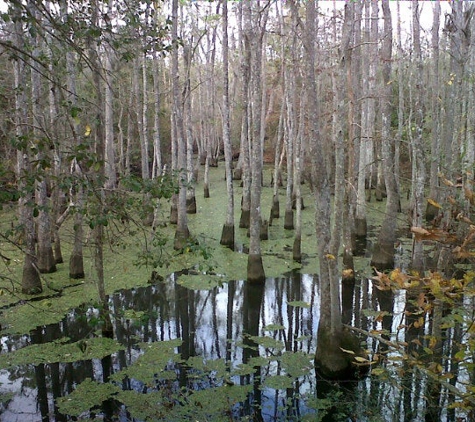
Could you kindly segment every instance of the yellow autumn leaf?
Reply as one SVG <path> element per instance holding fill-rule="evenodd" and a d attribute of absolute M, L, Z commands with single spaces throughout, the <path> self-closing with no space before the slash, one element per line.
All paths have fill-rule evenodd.
<path fill-rule="evenodd" d="M 430 234 L 431 233 L 427 230 L 421 227 L 418 227 L 414 226 L 410 228 L 411 232 L 419 234 L 426 235 Z"/>
<path fill-rule="evenodd" d="M 92 128 L 91 130 L 91 127 L 88 125 L 86 125 L 85 130 L 84 136 L 86 137 L 90 136 Z"/>
<path fill-rule="evenodd" d="M 327 254 L 324 256 L 328 259 L 334 260 L 336 259 L 334 255 L 332 254 Z"/>
<path fill-rule="evenodd" d="M 339 348 L 345 353 L 352 354 L 354 355 L 355 353 L 354 351 L 342 348 L 342 347 Z"/>
<path fill-rule="evenodd" d="M 367 363 L 370 361 L 367 359 L 359 356 L 355 356 L 354 359 L 358 362 L 363 363 Z"/>
<path fill-rule="evenodd" d="M 428 197 L 427 202 L 430 204 L 435 207 L 439 209 L 443 208 L 442 207 L 439 203 L 434 200 L 430 198 L 429 199 Z"/>

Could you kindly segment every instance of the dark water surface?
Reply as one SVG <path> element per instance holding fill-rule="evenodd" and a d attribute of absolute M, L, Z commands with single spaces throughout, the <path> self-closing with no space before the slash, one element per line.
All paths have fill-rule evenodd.
<path fill-rule="evenodd" d="M 185 387 L 192 390 L 203 390 L 230 385 L 250 385 L 246 399 L 231 408 L 225 420 L 289 421 L 294 420 L 315 420 L 322 415 L 317 409 L 331 401 L 333 413 L 326 418 L 330 421 L 392 421 L 455 420 L 456 414 L 444 410 L 449 404 L 447 396 L 441 389 L 435 392 L 435 405 L 427 400 L 427 381 L 413 376 L 403 380 L 402 375 L 403 362 L 386 368 L 394 377 L 388 381 L 369 376 L 357 382 L 329 383 L 317 379 L 313 365 L 319 316 L 318 278 L 314 276 L 291 273 L 278 278 L 269 278 L 263 286 L 250 285 L 243 281 L 232 281 L 210 290 L 191 290 L 179 285 L 177 274 L 156 285 L 117 292 L 108 299 L 112 318 L 114 337 L 125 349 L 101 359 L 83 360 L 77 362 L 19 366 L 14 369 L 0 369 L 0 391 L 2 399 L 0 418 L 2 422 L 57 421 L 71 420 L 60 413 L 55 403 L 57 398 L 68 396 L 85 380 L 107 381 L 111 375 L 132 366 L 144 353 L 143 343 L 152 344 L 178 339 L 183 341 L 173 352 L 182 360 L 191 360 L 195 357 L 226 364 L 231 376 L 226 381 L 210 374 L 205 381 L 193 377 L 193 367 L 172 363 L 167 373 L 177 374 L 174 379 L 160 380 L 158 376 L 153 386 L 131 376 L 119 383 L 122 390 L 134 390 L 140 393 L 163 392 L 166 387 L 175 394 Z M 375 329 L 399 332 L 404 336 L 424 335 L 423 331 L 417 333 L 400 331 L 401 321 L 394 316 L 404 314 L 406 299 L 403 293 L 382 292 L 373 288 L 371 280 L 363 279 L 355 285 L 344 284 L 342 290 L 344 323 L 368 330 Z M 96 336 L 100 317 L 98 308 L 85 305 L 68 313 L 60 323 L 37 328 L 30 336 L 1 338 L 1 353 L 10 352 L 32 344 L 45 343 L 67 337 L 71 343 Z M 143 421 L 118 401 L 108 401 L 98 410 L 84 416 L 100 420 Z M 377 341 L 368 341 L 366 346 L 372 355 L 384 356 L 388 349 Z M 238 369 L 247 362 L 254 362 L 255 371 L 240 376 Z M 387 312 L 375 322 L 367 316 L 372 312 Z M 187 417 L 179 420 L 216 420 Z M 174 397 L 174 406 L 182 406 Z M 174 420 L 157 416 L 156 420 Z M 202 405 L 192 402 L 190 407 Z M 328 401 L 317 401 L 323 397 Z"/>
<path fill-rule="evenodd" d="M 315 348 L 315 335 L 319 318 L 317 284 L 313 276 L 307 275 L 291 274 L 280 278 L 267 280 L 264 287 L 253 286 L 241 281 L 226 283 L 221 287 L 210 290 L 190 290 L 177 283 L 174 276 L 160 284 L 118 292 L 108 299 L 114 328 L 114 338 L 126 349 L 113 354 L 108 361 L 97 359 L 67 363 L 22 366 L 12 370 L 0 370 L 0 391 L 4 396 L 9 393 L 14 394 L 9 401 L 4 401 L 0 419 L 5 422 L 21 421 L 66 420 L 58 411 L 54 404 L 56 398 L 68 395 L 75 387 L 86 379 L 102 381 L 105 373 L 110 374 L 125 368 L 134 363 L 143 352 L 138 343 L 144 343 L 181 339 L 183 344 L 175 350 L 184 359 L 194 356 L 200 356 L 207 360 L 223 359 L 234 367 L 248 360 L 253 355 L 289 351 L 300 351 L 311 355 Z M 2 353 L 15 350 L 34 343 L 44 343 L 66 337 L 75 342 L 92 336 L 95 330 L 94 325 L 98 320 L 99 312 L 96 308 L 85 306 L 71 311 L 60 323 L 41 327 L 29 336 L 2 338 Z M 261 393 L 262 413 L 263 420 L 285 420 L 286 416 L 281 415 L 289 390 L 282 394 L 268 388 Z M 260 345 L 258 352 L 244 346 L 245 333 L 252 335 L 266 335 L 273 338 L 282 345 L 283 351 Z M 314 375 L 302 376 L 298 386 L 303 390 L 314 389 Z M 132 420 L 125 408 L 112 409 L 110 417 L 122 420 Z M 146 387 L 140 381 L 129 379 L 124 387 L 141 391 Z M 296 404 L 296 414 L 309 412 L 303 401 Z M 254 412 L 243 408 L 234 410 L 236 415 Z M 279 371 L 268 364 L 267 371 Z"/>

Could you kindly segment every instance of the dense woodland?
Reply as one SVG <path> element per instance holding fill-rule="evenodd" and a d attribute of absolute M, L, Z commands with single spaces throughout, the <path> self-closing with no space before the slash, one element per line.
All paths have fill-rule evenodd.
<path fill-rule="evenodd" d="M 459 271 L 470 269 L 474 234 L 475 88 L 475 3 L 468 1 L 441 2 L 357 1 L 162 1 L 139 0 L 44 1 L 5 1 L 0 31 L 1 102 L 0 117 L 0 199 L 3 204 L 18 204 L 10 225 L 0 234 L 2 244 L 14 245 L 22 252 L 23 268 L 16 290 L 27 297 L 43 291 L 42 274 L 52 273 L 65 260 L 71 280 L 85 277 L 84 244 L 92 245 L 99 298 L 105 303 L 103 251 L 111 241 L 106 232 L 113 226 L 118 237 L 133 223 L 154 245 L 160 244 L 160 212 L 170 205 L 168 224 L 174 224 L 174 251 L 202 247 L 188 227 L 189 215 L 195 213 L 197 195 L 214 200 L 209 168 L 222 167 L 226 185 L 227 207 L 220 243 L 234 251 L 236 229 L 248 229 L 247 282 L 261 284 L 266 280 L 261 243 L 267 239 L 269 227 L 277 221 L 293 234 L 292 260 L 302 261 L 302 207 L 313 207 L 321 296 L 316 363 L 328 377 L 348 377 L 350 360 L 335 360 L 333 355 L 350 348 L 362 361 L 367 358 L 342 323 L 340 284 L 355 281 L 354 255 L 368 234 L 368 203 L 384 202 L 384 216 L 372 249 L 371 266 L 382 290 L 419 283 L 433 285 L 432 273 L 449 292 L 471 282 L 471 276 Z M 401 219 L 413 240 L 407 276 L 395 270 L 395 257 L 400 238 Z M 264 168 L 272 168 L 273 199 L 271 210 L 261 206 Z M 64 256 L 61 245 L 63 224 L 71 222 L 74 232 L 70 256 Z M 418 306 L 429 306 L 429 297 L 442 301 L 433 290 L 420 300 Z M 436 321 L 430 326 L 435 339 L 441 326 Z M 158 259 L 151 254 L 145 258 L 153 267 Z M 9 286 L 12 277 L 6 272 L 0 276 Z M 196 192 L 197 181 L 203 184 L 203 192 Z M 3 262 L 11 258 L 0 249 Z M 303 187 L 313 195 L 303 198 Z M 240 210 L 240 219 L 235 221 L 235 209 Z M 430 318 L 442 318 L 435 310 Z M 113 327 L 104 327 L 105 336 Z"/>

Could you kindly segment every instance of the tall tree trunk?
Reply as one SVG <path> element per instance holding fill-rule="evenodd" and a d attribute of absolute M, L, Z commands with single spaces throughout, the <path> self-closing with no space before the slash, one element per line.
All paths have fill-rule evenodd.
<path fill-rule="evenodd" d="M 261 214 L 262 163 L 262 135 L 261 131 L 262 119 L 262 57 L 263 39 L 266 21 L 260 14 L 260 4 L 246 3 L 243 7 L 245 28 L 244 35 L 250 50 L 250 111 L 248 115 L 250 119 L 249 129 L 250 139 L 251 198 L 250 209 L 250 241 L 247 270 L 247 281 L 252 282 L 262 282 L 266 279 L 262 260 L 260 240 L 262 219 Z"/>
<path fill-rule="evenodd" d="M 344 177 L 343 134 L 342 127 L 336 127 L 335 154 L 336 187 L 334 192 L 338 194 L 333 211 L 333 218 L 339 221 L 331 222 L 332 216 L 330 200 L 331 195 L 330 178 L 330 163 L 328 157 L 324 156 L 324 140 L 320 135 L 319 121 L 314 117 L 319 115 L 319 108 L 316 83 L 315 46 L 316 2 L 310 0 L 306 5 L 306 25 L 304 41 L 305 53 L 305 71 L 306 90 L 308 97 L 308 116 L 311 116 L 309 123 L 310 156 L 312 157 L 312 187 L 315 196 L 316 216 L 316 231 L 318 248 L 320 295 L 320 320 L 318 330 L 318 339 L 315 360 L 318 371 L 327 377 L 346 377 L 352 374 L 351 358 L 342 353 L 342 348 L 360 353 L 358 342 L 343 331 L 340 306 L 338 260 L 343 210 L 341 209 L 344 196 Z M 339 76 L 341 80 L 338 96 L 338 111 L 341 123 L 346 114 L 342 89 L 345 85 L 346 75 L 345 69 L 351 34 L 350 27 L 353 22 L 345 11 L 345 27 L 341 47 Z M 349 10 L 347 4 L 344 11 Z"/>
<path fill-rule="evenodd" d="M 235 235 L 234 212 L 234 192 L 232 170 L 233 163 L 232 160 L 232 148 L 230 136 L 230 115 L 229 92 L 229 83 L 228 52 L 229 48 L 228 43 L 228 13 L 227 0 L 222 0 L 223 8 L 223 21 L 222 25 L 223 37 L 222 47 L 223 69 L 223 117 L 222 121 L 223 127 L 223 139 L 225 159 L 225 167 L 227 198 L 227 203 L 226 220 L 223 226 L 220 243 L 234 250 Z"/>
<path fill-rule="evenodd" d="M 361 109 L 361 136 L 359 146 L 359 155 L 358 176 L 355 227 L 357 237 L 365 239 L 367 235 L 366 196 L 366 186 L 370 196 L 372 180 L 371 169 L 373 165 L 372 161 L 374 128 L 375 101 L 373 85 L 375 76 L 375 53 L 377 40 L 377 35 L 373 31 L 377 31 L 377 12 L 378 4 L 372 1 L 364 0 L 365 14 L 364 39 L 365 45 L 362 47 L 364 51 L 363 57 L 364 62 L 362 68 L 370 71 L 362 73 L 363 85 L 363 99 Z M 376 25 L 372 24 L 373 13 L 370 11 L 376 11 Z"/>
<path fill-rule="evenodd" d="M 44 113 L 40 110 L 43 103 L 42 94 L 41 77 L 38 68 L 39 64 L 40 48 L 39 30 L 37 27 L 32 33 L 34 34 L 31 40 L 31 45 L 33 49 L 32 58 L 30 61 L 31 77 L 31 104 L 32 122 L 33 128 L 32 133 L 37 152 L 36 157 L 36 165 L 38 173 L 36 180 L 36 190 L 35 194 L 38 213 L 37 220 L 37 262 L 38 270 L 42 273 L 51 273 L 56 271 L 56 267 L 51 240 L 51 206 L 47 191 L 47 179 L 48 177 L 46 165 L 42 164 L 48 162 L 48 156 L 49 147 L 46 142 L 42 132 L 44 129 Z M 29 2 L 30 13 L 34 20 L 31 25 L 41 25 L 41 19 L 37 10 L 37 6 L 33 2 Z"/>
<path fill-rule="evenodd" d="M 294 145 L 295 141 L 297 120 L 296 115 L 296 106 L 295 67 L 295 62 L 293 59 L 291 65 L 285 66 L 284 75 L 284 96 L 286 115 L 284 127 L 284 142 L 286 150 L 287 179 L 286 188 L 285 216 L 284 219 L 284 228 L 290 230 L 294 230 L 294 217 L 292 203 L 292 199 L 294 188 Z M 290 48 L 295 54 L 296 40 L 295 27 L 289 30 L 294 33 L 293 42 Z"/>
<path fill-rule="evenodd" d="M 296 211 L 295 216 L 295 230 L 293 248 L 293 260 L 300 263 L 302 259 L 301 243 L 302 233 L 302 200 L 303 202 L 301 187 L 303 162 L 303 149 L 302 144 L 305 128 L 305 121 L 304 114 L 306 97 L 302 88 L 300 101 L 300 115 L 298 132 L 295 138 L 294 152 L 295 156 L 295 163 L 294 167 L 295 171 L 295 176 L 294 181 L 295 207 Z"/>
<path fill-rule="evenodd" d="M 54 263 L 59 264 L 64 262 L 62 254 L 61 241 L 59 230 L 60 226 L 56 223 L 61 211 L 62 202 L 64 199 L 64 194 L 61 189 L 59 181 L 62 173 L 62 154 L 58 142 L 58 125 L 55 123 L 58 121 L 57 92 L 53 77 L 55 73 L 55 67 L 53 59 L 53 55 L 54 43 L 51 35 L 49 33 L 46 37 L 47 47 L 49 79 L 47 83 L 48 95 L 48 118 L 49 130 L 51 142 L 53 170 L 53 177 L 50 183 L 51 189 L 51 231 L 51 237 L 53 244 Z M 48 0 L 45 4 L 45 9 L 50 12 L 52 3 Z M 48 32 L 51 31 L 51 25 L 47 22 Z"/>
<path fill-rule="evenodd" d="M 187 183 L 187 197 L 186 201 L 187 205 L 187 213 L 192 214 L 196 214 L 196 200 L 194 183 L 196 182 L 194 174 L 193 163 L 193 144 L 192 121 L 191 92 L 191 64 L 192 56 L 191 45 L 185 44 L 183 49 L 184 65 L 184 79 L 183 108 L 184 113 L 183 116 L 184 131 L 186 138 L 186 161 Z"/>
<path fill-rule="evenodd" d="M 285 103 L 283 100 L 281 103 L 281 109 L 279 115 L 279 119 L 278 128 L 275 141 L 274 161 L 273 182 L 273 195 L 271 211 L 270 216 L 269 225 L 271 225 L 274 218 L 280 218 L 280 211 L 279 188 L 282 183 L 282 162 L 283 154 L 285 154 L 285 146 L 283 140 L 283 131 L 285 107 Z"/>
<path fill-rule="evenodd" d="M 178 250 L 182 249 L 188 241 L 190 236 L 187 220 L 187 206 L 186 202 L 187 188 L 186 136 L 184 132 L 183 109 L 183 102 L 180 93 L 180 82 L 178 52 L 179 45 L 178 42 L 178 0 L 172 0 L 172 37 L 173 49 L 171 54 L 172 86 L 173 103 L 172 107 L 174 131 L 176 137 L 177 153 L 177 168 L 179 180 L 179 191 L 177 200 L 177 225 L 175 233 L 174 248 Z"/>
<path fill-rule="evenodd" d="M 398 61 L 398 111 L 397 109 L 398 123 L 397 135 L 395 138 L 395 158 L 394 165 L 397 188 L 399 195 L 401 195 L 400 176 L 400 153 L 405 122 L 404 113 L 404 87 L 403 56 L 404 54 L 402 44 L 401 16 L 400 15 L 400 1 L 397 1 L 397 40 L 398 44 L 397 48 L 398 56 L 397 63 Z M 399 204 L 398 209 L 399 213 L 401 210 L 401 204 Z"/>
<path fill-rule="evenodd" d="M 250 129 L 249 124 L 250 118 L 249 103 L 250 105 L 249 96 L 251 52 L 248 38 L 243 27 L 246 18 L 244 15 L 245 3 L 239 3 L 240 19 L 239 23 L 240 27 L 241 54 L 241 73 L 242 77 L 241 94 L 242 111 L 240 154 L 242 182 L 242 190 L 241 213 L 239 225 L 240 228 L 249 228 L 250 224 L 251 190 L 250 159 Z"/>
<path fill-rule="evenodd" d="M 116 167 L 115 158 L 114 131 L 114 121 L 113 117 L 114 113 L 113 104 L 113 91 L 112 86 L 113 82 L 112 73 L 113 72 L 111 60 L 112 52 L 110 46 L 106 46 L 104 54 L 104 119 L 104 131 L 105 141 L 104 150 L 104 161 L 105 183 L 106 189 L 114 189 L 117 185 Z"/>
<path fill-rule="evenodd" d="M 412 142 L 412 151 L 413 169 L 414 173 L 412 177 L 412 227 L 422 227 L 424 213 L 423 209 L 425 196 L 424 191 L 426 175 L 425 168 L 425 157 L 423 138 L 422 139 L 424 121 L 423 102 L 423 90 L 422 74 L 423 68 L 420 35 L 420 17 L 419 4 L 416 2 L 412 4 L 413 9 L 412 14 L 413 41 L 414 61 L 412 69 L 412 74 L 413 106 L 413 116 L 414 136 Z M 423 258 L 423 243 L 414 241 L 411 261 L 413 269 L 418 270 L 423 270 L 424 265 Z"/>
<path fill-rule="evenodd" d="M 161 137 L 160 130 L 161 126 L 160 122 L 161 110 L 160 73 L 160 62 L 159 58 L 156 54 L 153 59 L 153 73 L 154 95 L 154 118 L 153 141 L 153 151 L 152 174 L 152 179 L 162 175 L 163 168 L 161 146 Z"/>
<path fill-rule="evenodd" d="M 14 62 L 15 122 L 15 134 L 18 145 L 17 150 L 17 171 L 18 189 L 20 193 L 19 204 L 19 223 L 23 229 L 22 236 L 24 240 L 24 259 L 22 273 L 21 289 L 23 294 L 36 294 L 42 292 L 42 285 L 40 275 L 37 267 L 35 225 L 32 205 L 34 200 L 30 181 L 32 170 L 30 152 L 30 145 L 26 131 L 27 123 L 27 110 L 28 110 L 25 87 L 27 83 L 25 57 L 18 57 Z M 14 42 L 19 51 L 23 51 L 25 44 L 22 21 L 20 18 L 22 12 L 15 7 L 13 10 L 14 13 L 18 12 L 18 16 L 13 20 Z"/>
<path fill-rule="evenodd" d="M 431 86 L 431 119 L 432 123 L 431 132 L 431 151 L 429 187 L 429 198 L 436 202 L 439 200 L 439 179 L 440 145 L 439 141 L 440 137 L 440 109 L 439 100 L 440 96 L 439 79 L 439 38 L 440 16 L 441 11 L 440 0 L 436 0 L 434 4 L 433 15 L 433 20 L 431 34 L 432 65 Z M 437 217 L 439 210 L 435 204 L 428 201 L 426 206 L 425 217 L 426 221 L 431 222 Z"/>
<path fill-rule="evenodd" d="M 380 59 L 382 74 L 381 97 L 382 131 L 382 146 L 381 151 L 387 197 L 385 216 L 379 234 L 378 239 L 374 247 L 371 265 L 382 271 L 388 269 L 394 268 L 394 259 L 397 223 L 397 216 L 399 200 L 394 170 L 394 152 L 391 131 L 391 113 L 392 109 L 391 98 L 392 91 L 390 82 L 391 74 L 392 50 L 392 28 L 391 11 L 387 2 L 382 2 L 382 6 L 384 19 L 384 33 Z"/>

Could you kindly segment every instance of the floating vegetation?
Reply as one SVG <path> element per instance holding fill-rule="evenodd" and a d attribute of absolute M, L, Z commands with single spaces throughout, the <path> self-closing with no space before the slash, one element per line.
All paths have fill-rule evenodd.
<path fill-rule="evenodd" d="M 17 366 L 30 364 L 35 365 L 43 364 L 75 362 L 81 360 L 100 359 L 125 348 L 115 340 L 101 337 L 95 337 L 69 343 L 67 338 L 42 344 L 34 344 L 27 346 L 15 351 L 0 355 L 0 368 L 9 368 Z"/>

